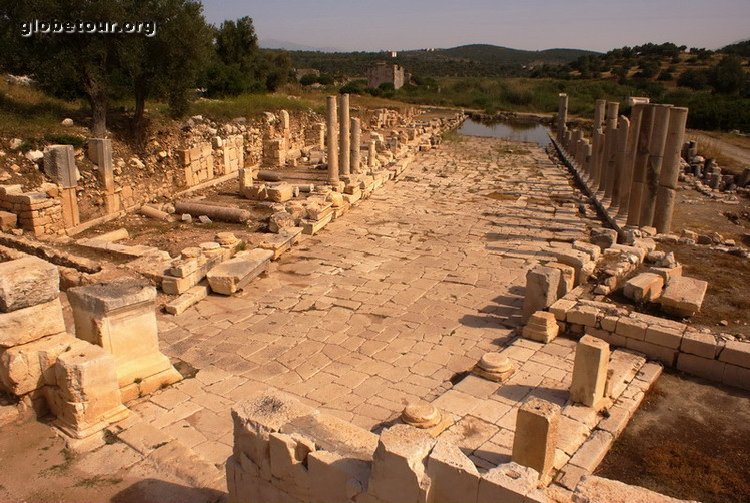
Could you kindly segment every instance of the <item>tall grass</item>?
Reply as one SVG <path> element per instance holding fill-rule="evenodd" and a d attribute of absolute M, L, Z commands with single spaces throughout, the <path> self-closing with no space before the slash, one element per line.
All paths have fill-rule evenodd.
<path fill-rule="evenodd" d="M 66 101 L 54 98 L 33 87 L 6 83 L 5 79 L 0 79 L 0 134 L 26 137 L 37 136 L 47 133 L 61 133 L 70 129 L 61 125 L 62 120 L 69 117 L 75 119 L 77 123 L 87 115 L 87 106 L 82 100 L 72 101 Z"/>

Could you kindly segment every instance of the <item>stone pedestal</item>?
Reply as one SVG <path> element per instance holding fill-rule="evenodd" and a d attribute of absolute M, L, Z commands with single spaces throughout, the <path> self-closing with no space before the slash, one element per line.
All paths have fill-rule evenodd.
<path fill-rule="evenodd" d="M 350 173 L 350 123 L 349 94 L 341 94 L 338 96 L 339 134 L 339 173 L 341 177 L 348 177 Z"/>
<path fill-rule="evenodd" d="M 517 414 L 512 453 L 512 461 L 521 465 L 532 468 L 539 473 L 540 480 L 544 483 L 548 482 L 553 468 L 558 434 L 558 428 L 561 411 L 559 406 L 538 398 L 531 398 L 520 407 Z"/>
<path fill-rule="evenodd" d="M 338 149 L 337 109 L 336 96 L 327 96 L 326 120 L 327 144 L 328 181 L 331 184 L 338 185 L 339 180 Z"/>
<path fill-rule="evenodd" d="M 360 153 L 361 135 L 361 126 L 359 118 L 351 118 L 351 145 L 350 168 L 350 172 L 357 175 L 360 171 L 361 159 Z"/>
<path fill-rule="evenodd" d="M 181 376 L 172 366 L 168 358 L 159 351 L 157 326 L 154 308 L 155 289 L 130 278 L 109 283 L 69 289 L 68 296 L 73 312 L 77 337 L 101 347 L 114 356 L 118 385 L 122 391 L 124 403 L 165 386 L 181 380 Z"/>
<path fill-rule="evenodd" d="M 570 388 L 570 398 L 572 402 L 581 404 L 597 409 L 601 407 L 604 397 L 610 353 L 609 345 L 603 340 L 585 334 L 577 344 L 576 348 L 572 381 Z"/>
<path fill-rule="evenodd" d="M 122 405 L 120 389 L 118 385 L 113 357 L 99 347 L 80 342 L 58 356 L 54 368 L 55 386 L 48 386 L 43 389 L 50 409 L 56 417 L 54 424 L 70 436 L 77 438 L 85 438 L 126 417 L 129 411 Z"/>
<path fill-rule="evenodd" d="M 659 233 L 670 233 L 680 169 L 681 144 L 683 144 L 688 112 L 688 108 L 676 107 L 670 110 L 670 119 L 662 166 L 656 198 L 656 204 L 653 223 Z"/>

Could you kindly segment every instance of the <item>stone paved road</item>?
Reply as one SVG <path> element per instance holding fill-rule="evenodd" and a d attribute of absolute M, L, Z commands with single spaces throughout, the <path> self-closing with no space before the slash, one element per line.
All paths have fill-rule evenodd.
<path fill-rule="evenodd" d="M 408 400 L 433 400 L 451 387 L 451 378 L 470 369 L 483 354 L 509 343 L 520 318 L 526 270 L 567 242 L 583 236 L 587 223 L 578 216 L 576 204 L 569 202 L 575 193 L 563 169 L 552 164 L 543 149 L 490 139 L 467 138 L 420 155 L 398 181 L 390 183 L 314 237 L 304 241 L 273 264 L 267 277 L 257 279 L 239 297 L 211 297 L 178 317 L 160 319 L 163 352 L 201 370 L 196 376 L 157 394 L 133 407 L 148 423 L 220 466 L 232 449 L 230 406 L 250 393 L 272 386 L 300 397 L 304 401 L 370 430 L 398 416 Z"/>

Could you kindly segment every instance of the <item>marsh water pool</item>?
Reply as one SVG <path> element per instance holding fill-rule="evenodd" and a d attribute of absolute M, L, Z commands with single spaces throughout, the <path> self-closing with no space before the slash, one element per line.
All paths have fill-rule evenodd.
<path fill-rule="evenodd" d="M 515 141 L 535 142 L 544 147 L 550 143 L 548 133 L 548 129 L 543 125 L 536 122 L 528 121 L 509 121 L 509 120 L 487 123 L 480 122 L 473 119 L 467 119 L 457 131 L 458 133 L 471 136 L 490 137 L 505 139 Z"/>

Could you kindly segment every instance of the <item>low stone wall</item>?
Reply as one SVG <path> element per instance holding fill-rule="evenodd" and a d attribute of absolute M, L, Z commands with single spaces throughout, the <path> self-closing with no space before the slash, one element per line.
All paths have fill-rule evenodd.
<path fill-rule="evenodd" d="M 282 393 L 264 394 L 236 406 L 232 412 L 234 423 L 234 450 L 226 465 L 229 502 L 338 502 L 401 503 L 436 502 L 489 503 L 501 501 L 547 501 L 543 491 L 537 488 L 538 473 L 532 469 L 513 463 L 502 464 L 480 475 L 473 463 L 453 444 L 434 438 L 424 431 L 402 424 L 393 426 L 376 435 L 333 416 L 317 411 Z"/>
<path fill-rule="evenodd" d="M 17 215 L 17 223 L 22 229 L 32 232 L 36 235 L 47 235 L 60 233 L 64 228 L 63 209 L 60 201 L 40 192 L 22 192 L 20 186 L 0 186 L 0 210 Z"/>
<path fill-rule="evenodd" d="M 725 340 L 709 333 L 699 331 L 682 323 L 626 310 L 606 303 L 568 298 L 556 301 L 549 309 L 555 316 L 563 330 L 575 334 L 585 333 L 604 340 L 613 346 L 631 349 L 642 353 L 670 367 L 713 381 L 750 390 L 750 343 L 734 340 Z"/>

